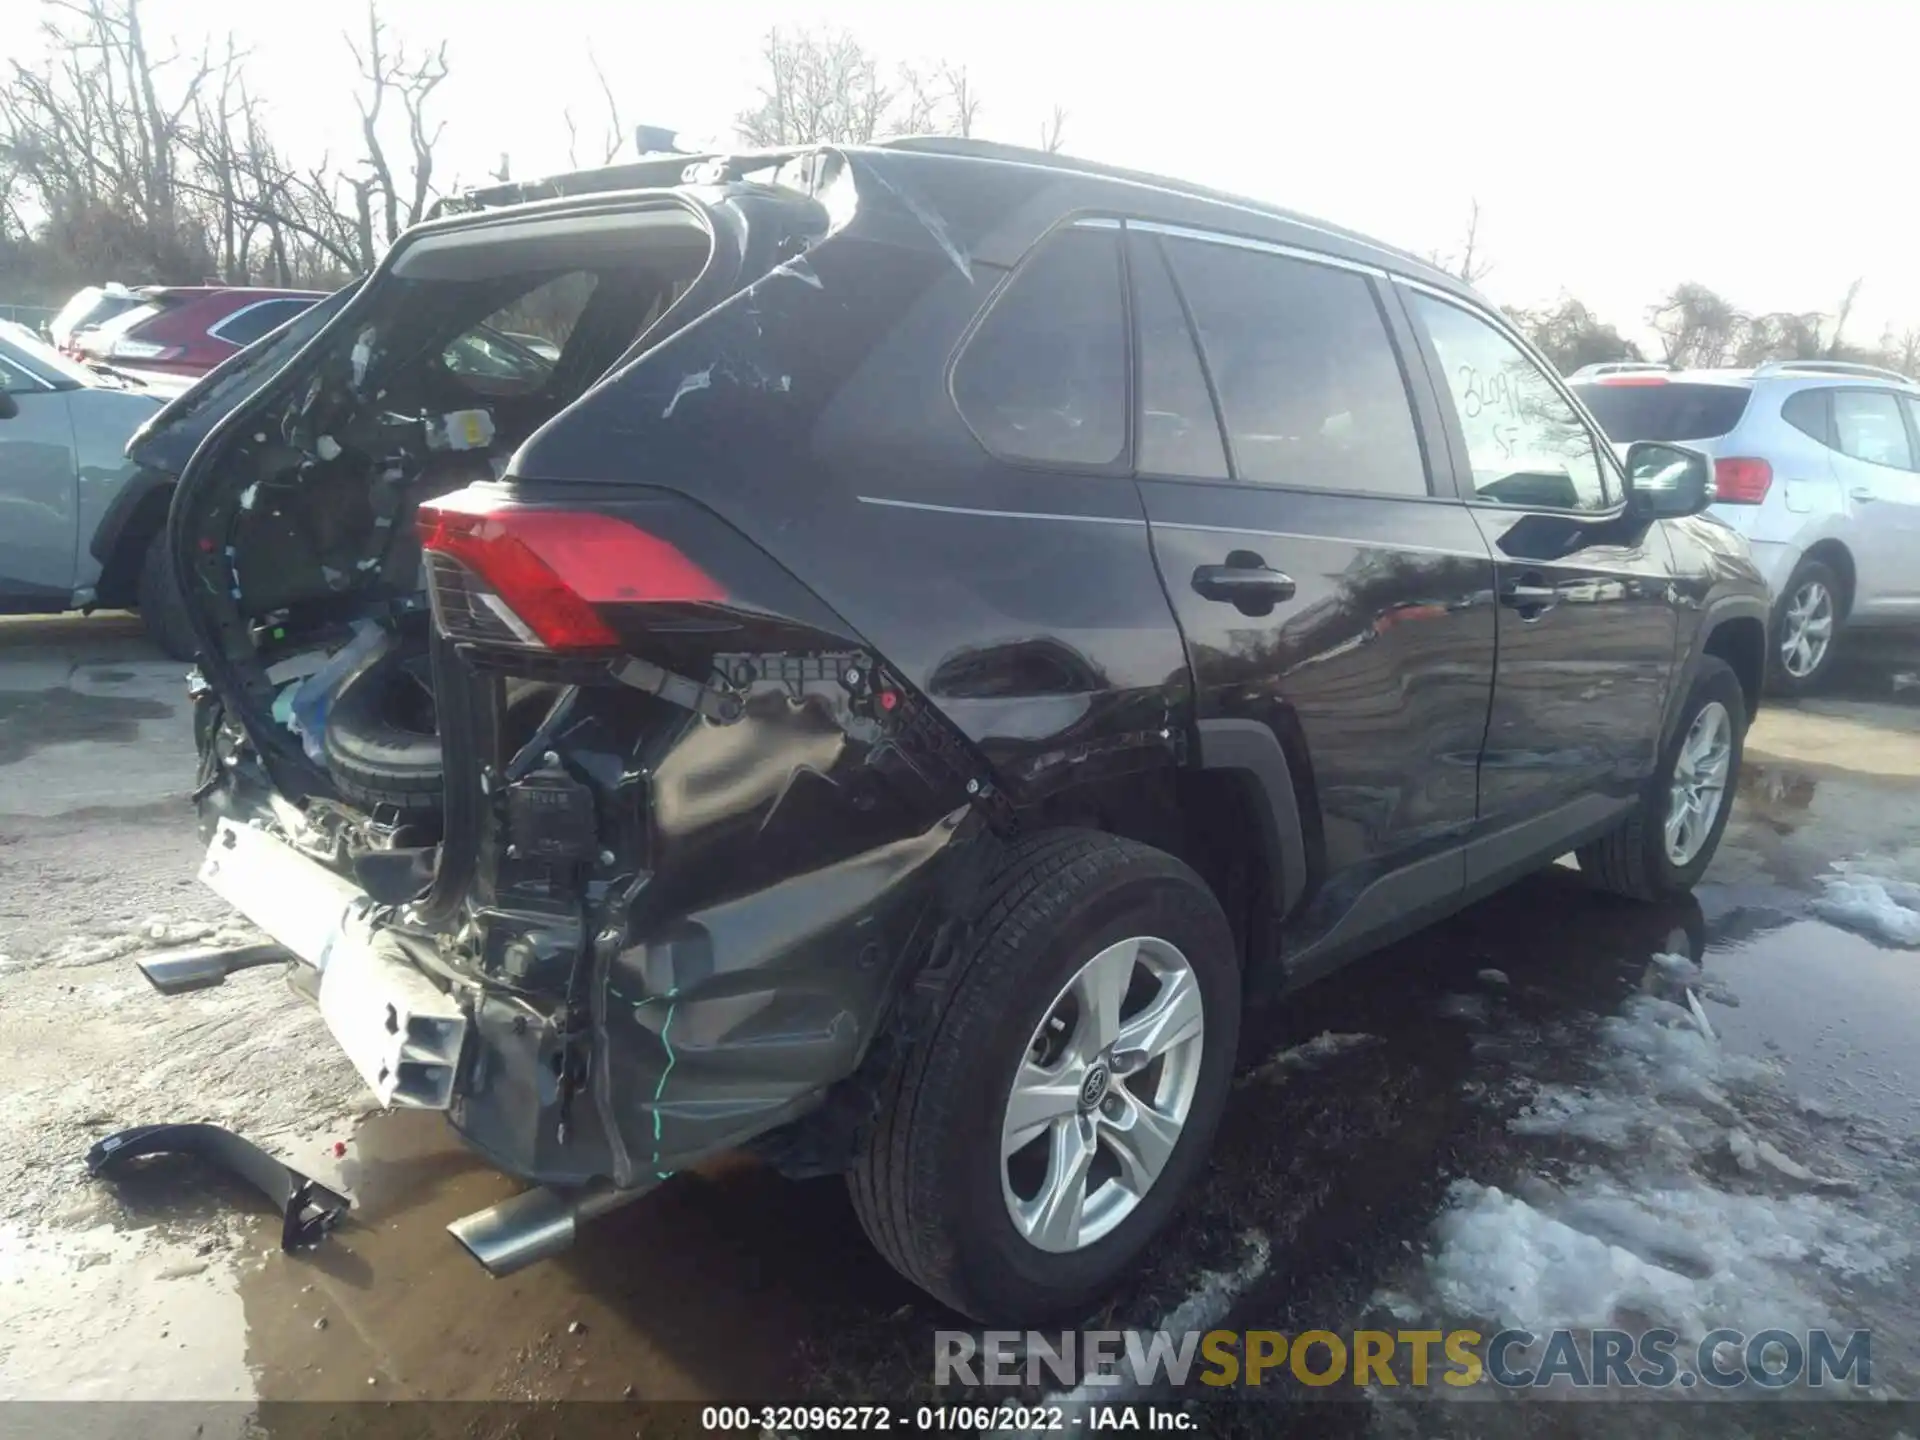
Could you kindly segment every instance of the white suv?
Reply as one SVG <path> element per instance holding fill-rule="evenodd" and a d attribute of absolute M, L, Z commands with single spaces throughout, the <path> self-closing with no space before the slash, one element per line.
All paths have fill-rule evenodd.
<path fill-rule="evenodd" d="M 1770 669 L 1774 688 L 1793 695 L 1813 688 L 1829 669 L 1841 627 L 1920 626 L 1920 385 L 1889 369 L 1837 361 L 1770 362 L 1751 370 L 1676 370 L 1652 363 L 1585 366 L 1568 380 L 1616 446 L 1642 440 L 1682 442 L 1713 456 L 1716 481 L 1715 515 L 1746 536 L 1774 597 Z"/>

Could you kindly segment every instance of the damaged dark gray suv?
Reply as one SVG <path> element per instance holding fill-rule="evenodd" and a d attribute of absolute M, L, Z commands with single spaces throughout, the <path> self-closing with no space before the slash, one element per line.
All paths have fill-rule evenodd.
<path fill-rule="evenodd" d="M 1637 444 L 1622 464 L 1566 389 L 1488 304 L 1420 261 L 1342 230 L 1174 182 L 965 141 L 648 162 L 513 190 L 408 232 L 369 279 L 259 357 L 179 400 L 133 448 L 154 462 L 203 430 L 172 499 L 169 539 L 196 630 L 205 880 L 293 954 L 334 1035 L 385 1104 L 441 1109 L 473 1148 L 537 1188 L 453 1229 L 496 1272 L 556 1251 L 579 1223 L 723 1148 L 748 1146 L 793 1175 L 844 1171 L 871 1239 L 906 1276 L 969 1316 L 1010 1323 L 1074 1311 L 1115 1282 L 1199 1175 L 1228 1094 L 1242 1010 L 1572 851 L 1599 886 L 1647 900 L 1690 887 L 1719 842 L 1763 672 L 1767 597 L 1740 538 L 1707 516 L 1707 462 L 1680 447 Z"/>

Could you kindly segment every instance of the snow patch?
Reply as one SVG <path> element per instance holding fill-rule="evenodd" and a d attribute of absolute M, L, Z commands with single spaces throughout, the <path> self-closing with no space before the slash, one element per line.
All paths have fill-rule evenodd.
<path fill-rule="evenodd" d="M 206 941 L 240 944 L 259 938 L 249 929 L 233 921 L 211 922 L 153 915 L 142 921 L 105 926 L 89 934 L 67 935 L 36 957 L 38 963 L 55 968 L 82 968 L 120 960 L 145 951 Z"/>
<path fill-rule="evenodd" d="M 1313 1070 L 1344 1053 L 1381 1043 L 1379 1037 L 1363 1033 L 1341 1033 L 1325 1031 L 1306 1042 L 1281 1050 L 1245 1075 L 1240 1083 L 1244 1085 L 1275 1080 L 1288 1073 Z"/>
<path fill-rule="evenodd" d="M 1658 969 L 1662 978 L 1677 986 L 1693 990 L 1702 999 L 1736 1008 L 1739 1004 L 1738 996 L 1717 977 L 1709 974 L 1702 965 L 1682 955 L 1670 953 L 1656 953 L 1650 957 L 1652 965 Z"/>
<path fill-rule="evenodd" d="M 1779 1066 L 1723 1050 L 1702 998 L 1715 992 L 1698 963 L 1679 955 L 1658 955 L 1651 976 L 1668 995 L 1635 993 L 1597 1026 L 1596 1047 L 1584 1084 L 1534 1084 L 1508 1128 L 1515 1135 L 1573 1140 L 1591 1147 L 1586 1164 L 1527 1176 L 1503 1188 L 1463 1178 L 1452 1187 L 1421 1274 L 1436 1309 L 1530 1331 L 1665 1325 L 1693 1341 L 1720 1325 L 1752 1329 L 1755 1315 L 1788 1329 L 1834 1326 L 1852 1286 L 1897 1284 L 1913 1252 L 1906 1228 L 1847 1201 L 1857 1187 L 1844 1173 L 1821 1173 L 1791 1156 L 1748 1119 L 1780 1109 Z M 1407 1294 L 1394 1289 L 1376 1299 L 1405 1309 Z"/>
<path fill-rule="evenodd" d="M 1920 884 L 1854 873 L 1824 880 L 1825 893 L 1813 901 L 1813 911 L 1824 919 L 1900 947 L 1920 948 Z"/>
<path fill-rule="evenodd" d="M 1890 1282 L 1911 1248 L 1883 1227 L 1820 1197 L 1733 1194 L 1690 1182 L 1630 1190 L 1601 1179 L 1557 1206 L 1544 1206 L 1471 1181 L 1457 1181 L 1437 1228 L 1439 1247 L 1428 1268 L 1438 1299 L 1454 1312 L 1483 1316 L 1510 1327 L 1536 1329 L 1665 1324 L 1692 1340 L 1719 1326 L 1749 1326 L 1756 1315 L 1792 1329 L 1837 1323 L 1803 1281 L 1801 1272 L 1812 1268 L 1863 1281 Z"/>
<path fill-rule="evenodd" d="M 1177 1340 L 1185 1334 L 1213 1329 L 1225 1318 L 1238 1296 L 1265 1274 L 1271 1262 L 1271 1245 L 1267 1235 L 1252 1230 L 1243 1235 L 1241 1262 L 1231 1270 L 1202 1272 L 1194 1289 L 1181 1302 L 1152 1325 L 1128 1332 L 1120 1355 L 1138 1354 L 1149 1346 L 1156 1335 L 1167 1335 Z M 1045 1403 L 1073 1410 L 1076 1417 L 1067 1423 L 1076 1428 L 1084 1424 L 1084 1408 L 1096 1401 L 1105 1404 L 1123 1403 L 1136 1391 L 1129 1377 L 1122 1376 L 1101 1381 L 1085 1377 L 1070 1391 L 1048 1396 Z"/>
<path fill-rule="evenodd" d="M 1473 1023 L 1485 1023 L 1491 1014 L 1487 998 L 1483 995 L 1449 994 L 1442 997 L 1436 1009 L 1437 1018 L 1461 1020 Z"/>

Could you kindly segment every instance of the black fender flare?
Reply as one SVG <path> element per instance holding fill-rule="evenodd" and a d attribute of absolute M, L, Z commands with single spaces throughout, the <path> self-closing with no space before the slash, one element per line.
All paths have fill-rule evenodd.
<path fill-rule="evenodd" d="M 1274 857 L 1280 913 L 1289 913 L 1305 893 L 1308 876 L 1308 859 L 1298 794 L 1286 754 L 1273 728 L 1257 719 L 1219 718 L 1195 721 L 1201 769 L 1243 772 L 1253 783 L 1256 805 L 1269 855 Z"/>
<path fill-rule="evenodd" d="M 136 470 L 110 502 L 98 523 L 89 544 L 89 553 L 105 568 L 112 565 L 136 520 L 158 492 L 170 492 L 176 481 L 175 475 L 141 466 Z M 158 506 L 159 521 L 162 527 L 170 498 Z"/>
<path fill-rule="evenodd" d="M 1762 688 L 1764 684 L 1771 625 L 1771 601 L 1767 598 L 1753 593 L 1733 593 L 1711 598 L 1703 605 L 1688 642 L 1687 650 L 1676 670 L 1667 698 L 1661 731 L 1662 748 L 1670 740 L 1714 631 L 1732 619 L 1750 619 L 1758 622 L 1762 635 Z"/>

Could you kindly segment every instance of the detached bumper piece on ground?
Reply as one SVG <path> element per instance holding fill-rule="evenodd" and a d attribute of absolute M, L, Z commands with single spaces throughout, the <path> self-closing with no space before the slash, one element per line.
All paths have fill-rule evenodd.
<path fill-rule="evenodd" d="M 202 1122 L 137 1126 L 105 1137 L 90 1148 L 85 1160 L 89 1176 L 109 1178 L 127 1162 L 138 1157 L 167 1153 L 192 1154 L 214 1162 L 254 1186 L 271 1200 L 282 1214 L 281 1248 L 290 1253 L 317 1245 L 349 1212 L 351 1200 L 278 1160 L 262 1148 L 222 1127 Z"/>

